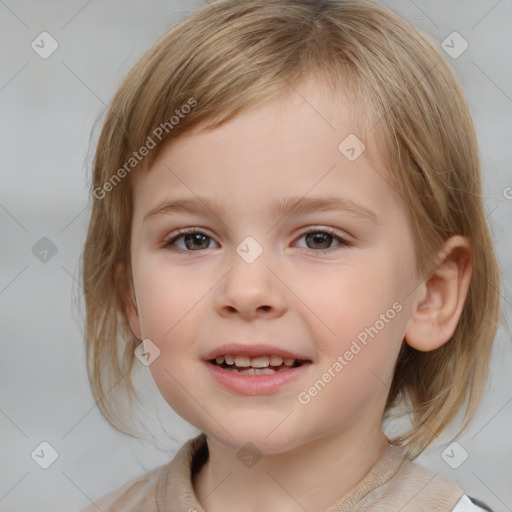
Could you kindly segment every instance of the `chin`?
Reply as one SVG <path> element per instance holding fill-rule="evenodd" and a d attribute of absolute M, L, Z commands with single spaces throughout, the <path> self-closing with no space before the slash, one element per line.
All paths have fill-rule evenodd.
<path fill-rule="evenodd" d="M 298 428 L 290 429 L 283 429 L 278 432 L 276 428 L 277 423 L 270 424 L 262 423 L 254 424 L 244 428 L 240 425 L 229 429 L 229 434 L 220 427 L 213 429 L 209 431 L 203 430 L 209 437 L 237 452 L 245 450 L 253 451 L 261 455 L 275 455 L 287 452 L 301 445 L 305 440 L 302 432 L 300 438 L 296 435 Z"/>

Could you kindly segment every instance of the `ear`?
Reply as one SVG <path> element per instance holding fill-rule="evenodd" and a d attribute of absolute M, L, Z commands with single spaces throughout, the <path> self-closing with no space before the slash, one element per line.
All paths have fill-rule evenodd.
<path fill-rule="evenodd" d="M 415 292 L 417 297 L 413 304 L 413 308 L 404 336 L 407 344 L 420 351 L 429 351 L 438 348 L 444 344 L 453 336 L 462 312 L 469 286 L 472 270 L 471 248 L 467 238 L 460 236 L 452 236 L 443 245 L 437 256 L 437 265 Z"/>
<path fill-rule="evenodd" d="M 129 269 L 129 263 L 118 264 L 116 271 L 116 282 L 118 287 L 121 291 L 123 299 L 125 316 L 129 323 L 131 329 L 136 338 L 140 341 L 143 340 L 141 324 L 138 311 L 132 275 Z"/>

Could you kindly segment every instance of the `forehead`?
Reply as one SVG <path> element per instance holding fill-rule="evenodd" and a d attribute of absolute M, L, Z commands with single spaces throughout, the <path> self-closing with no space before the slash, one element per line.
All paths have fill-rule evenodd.
<path fill-rule="evenodd" d="M 375 140 L 363 131 L 366 119 L 356 118 L 347 100 L 340 95 L 335 96 L 320 83 L 310 81 L 297 88 L 290 88 L 280 95 L 262 103 L 214 129 L 205 131 L 202 124 L 165 144 L 150 170 L 134 174 L 135 215 L 139 217 L 170 195 L 189 198 L 196 196 L 209 197 L 219 204 L 223 201 L 242 210 L 252 207 L 267 211 L 269 203 L 285 196 L 313 196 L 332 195 L 360 197 L 382 211 L 399 202 L 388 169 L 379 156 Z"/>

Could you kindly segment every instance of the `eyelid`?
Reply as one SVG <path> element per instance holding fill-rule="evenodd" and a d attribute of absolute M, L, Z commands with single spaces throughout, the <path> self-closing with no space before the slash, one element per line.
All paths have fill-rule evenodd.
<path fill-rule="evenodd" d="M 197 227 L 190 227 L 186 228 L 178 228 L 165 237 L 165 241 L 171 240 L 177 236 L 186 234 L 199 232 L 207 235 L 213 239 L 215 238 L 209 234 L 209 230 L 205 228 Z M 344 239 L 351 237 L 347 234 L 349 233 L 341 234 L 334 228 L 332 228 L 325 226 L 309 226 L 306 230 L 301 232 L 300 237 L 311 232 L 326 232 L 334 236 Z M 348 242 L 350 240 L 344 240 Z"/>
<path fill-rule="evenodd" d="M 342 239 L 349 238 L 349 237 L 348 233 L 342 234 L 336 228 L 332 228 L 327 226 L 322 226 L 318 225 L 320 226 L 311 226 L 307 228 L 307 230 L 302 232 L 301 235 L 302 236 L 311 232 L 325 232 Z M 350 240 L 346 240 L 347 242 Z"/>

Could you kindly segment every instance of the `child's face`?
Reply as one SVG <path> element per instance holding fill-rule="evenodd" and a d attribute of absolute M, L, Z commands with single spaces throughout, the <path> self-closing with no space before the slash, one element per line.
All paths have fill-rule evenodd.
<path fill-rule="evenodd" d="M 299 94 L 295 92 L 268 102 L 209 133 L 189 132 L 163 149 L 151 170 L 134 175 L 134 208 L 131 251 L 137 311 L 129 311 L 131 327 L 140 339 L 150 339 L 161 352 L 149 368 L 164 398 L 181 416 L 201 430 L 236 450 L 250 441 L 263 452 L 279 453 L 328 435 L 356 436 L 363 440 L 366 433 L 380 431 L 380 422 L 394 366 L 409 320 L 416 278 L 413 236 L 404 205 L 390 185 L 389 173 L 382 162 L 369 162 L 366 152 L 353 161 L 349 143 L 344 155 L 337 146 L 354 131 L 346 104 L 336 104 L 313 82 Z M 224 344 L 269 345 L 267 357 L 286 351 L 309 361 L 296 369 L 260 376 L 249 376 L 224 370 L 207 361 L 209 355 Z M 296 196 L 300 202 L 337 198 L 341 202 L 360 204 L 373 212 L 375 219 L 347 210 L 320 210 L 274 213 L 273 204 Z M 168 210 L 157 215 L 144 216 L 171 199 L 196 201 L 198 197 L 215 200 L 222 209 L 197 211 Z M 176 229 L 195 228 L 204 236 L 180 237 L 171 247 L 165 241 L 179 234 Z M 219 354 L 237 356 L 236 349 L 218 349 Z M 326 233 L 330 229 L 349 245 Z"/>

